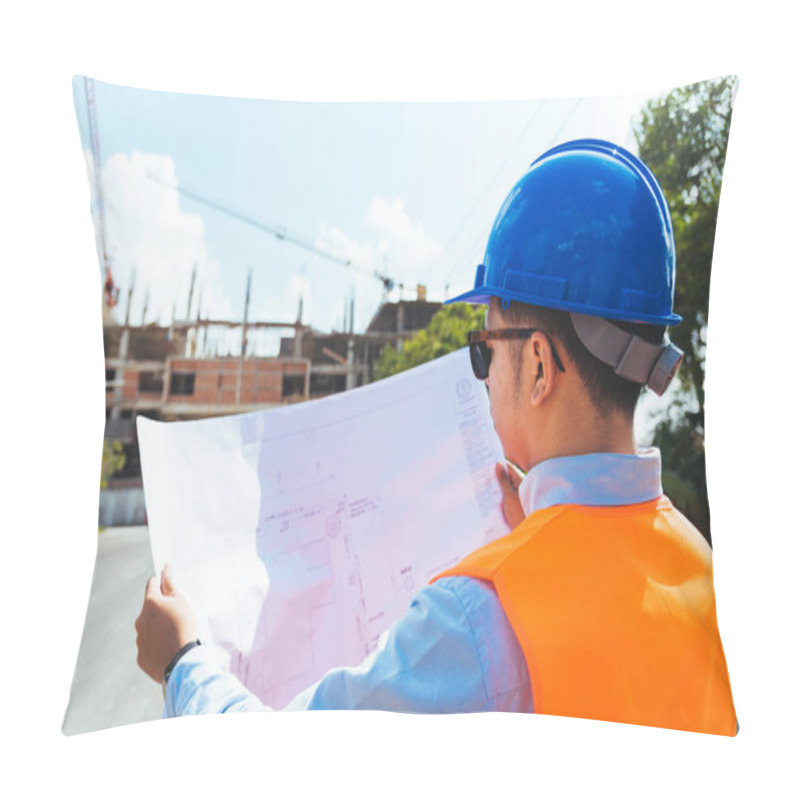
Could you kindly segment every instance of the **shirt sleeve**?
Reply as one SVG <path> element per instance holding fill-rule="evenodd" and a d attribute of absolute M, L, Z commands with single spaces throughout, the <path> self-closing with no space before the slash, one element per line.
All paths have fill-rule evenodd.
<path fill-rule="evenodd" d="M 213 646 L 202 645 L 192 649 L 179 660 L 172 672 L 166 687 L 163 717 L 172 717 L 189 715 L 270 710 L 231 673 L 225 668 L 226 654 Z"/>
<path fill-rule="evenodd" d="M 407 613 L 380 638 L 377 648 L 358 666 L 331 670 L 319 681 L 291 700 L 286 710 L 323 709 L 374 709 L 423 713 L 446 713 L 495 710 L 532 711 L 532 697 L 524 657 L 496 595 L 490 585 L 464 576 L 439 580 L 416 594 Z M 166 691 L 165 716 L 252 710 L 269 710 L 233 676 L 210 663 L 210 648 L 196 647 L 175 666 Z"/>

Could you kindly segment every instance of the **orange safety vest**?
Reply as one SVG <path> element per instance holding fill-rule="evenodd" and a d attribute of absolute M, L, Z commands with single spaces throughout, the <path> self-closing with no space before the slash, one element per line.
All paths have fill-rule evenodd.
<path fill-rule="evenodd" d="M 528 667 L 535 713 L 596 719 L 734 736 L 738 729 L 726 663 L 717 626 L 710 546 L 693 525 L 665 497 L 635 505 L 604 507 L 561 505 L 536 511 L 508 535 L 476 551 L 436 578 L 460 574 L 491 582 L 520 643 Z"/>

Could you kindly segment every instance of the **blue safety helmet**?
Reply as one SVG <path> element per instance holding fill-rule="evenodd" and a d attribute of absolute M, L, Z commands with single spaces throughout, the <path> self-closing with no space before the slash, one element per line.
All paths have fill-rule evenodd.
<path fill-rule="evenodd" d="M 578 336 L 596 357 L 613 366 L 620 375 L 663 393 L 677 369 L 684 354 L 667 340 L 655 350 L 637 336 L 626 334 L 602 319 L 666 326 L 679 323 L 683 319 L 672 311 L 675 285 L 675 246 L 668 205 L 656 178 L 639 158 L 622 148 L 602 140 L 580 139 L 554 147 L 535 160 L 511 191 L 499 211 L 490 234 L 482 265 L 478 266 L 473 289 L 447 301 L 487 304 L 492 296 L 501 299 L 504 309 L 513 301 L 571 312 Z"/>
<path fill-rule="evenodd" d="M 675 281 L 675 248 L 668 204 L 655 178 L 641 160 L 622 148 L 602 140 L 582 139 L 556 146 L 539 157 L 513 188 L 498 213 L 488 240 L 483 263 L 477 267 L 474 289 L 448 301 L 488 304 L 490 297 L 519 302 L 619 320 L 661 325 L 676 325 L 682 318 L 672 312 Z"/>

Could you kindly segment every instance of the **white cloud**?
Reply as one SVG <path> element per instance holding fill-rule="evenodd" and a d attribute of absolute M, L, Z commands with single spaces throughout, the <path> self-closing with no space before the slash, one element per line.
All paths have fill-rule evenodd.
<path fill-rule="evenodd" d="M 359 241 L 347 235 L 335 226 L 329 226 L 324 220 L 320 226 L 320 232 L 315 242 L 315 247 L 320 250 L 329 254 L 335 258 L 347 261 L 360 270 L 371 270 L 375 268 L 376 262 L 376 253 L 374 247 L 367 243 Z"/>
<path fill-rule="evenodd" d="M 377 250 L 380 256 L 387 256 L 392 276 L 402 280 L 419 281 L 424 277 L 424 268 L 430 265 L 440 254 L 442 249 L 439 243 L 426 234 L 422 222 L 412 220 L 406 211 L 401 198 L 396 197 L 391 201 L 375 195 L 371 200 L 364 217 L 364 223 L 379 235 Z"/>
<path fill-rule="evenodd" d="M 366 234 L 372 241 L 364 241 L 350 236 L 334 226 L 322 222 L 315 246 L 338 258 L 349 260 L 354 267 L 361 271 L 385 273 L 397 282 L 413 285 L 424 280 L 426 271 L 435 261 L 442 251 L 441 245 L 426 234 L 423 223 L 412 219 L 405 209 L 401 198 L 395 197 L 392 201 L 380 196 L 374 196 L 369 202 L 363 218 Z"/>
<path fill-rule="evenodd" d="M 111 259 L 112 274 L 121 291 L 116 317 L 121 320 L 125 313 L 128 289 L 135 271 L 135 282 L 131 308 L 132 322 L 140 322 L 146 294 L 148 304 L 147 321 L 169 322 L 174 307 L 178 318 L 185 317 L 193 267 L 197 270 L 191 315 L 196 315 L 198 301 L 201 294 L 203 316 L 231 317 L 231 304 L 221 285 L 219 264 L 207 254 L 204 223 L 201 216 L 181 211 L 175 165 L 171 157 L 149 153 L 135 152 L 131 154 L 113 154 L 105 162 L 102 172 L 107 250 Z"/>

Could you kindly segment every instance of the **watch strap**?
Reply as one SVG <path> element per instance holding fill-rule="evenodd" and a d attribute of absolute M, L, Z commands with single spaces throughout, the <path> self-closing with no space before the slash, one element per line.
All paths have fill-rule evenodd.
<path fill-rule="evenodd" d="M 167 666 L 164 672 L 162 683 L 164 689 L 166 689 L 167 683 L 172 672 L 179 661 L 185 654 L 195 647 L 200 645 L 203 643 L 198 639 L 189 642 L 179 649 Z"/>

